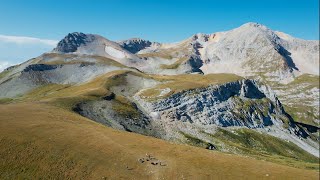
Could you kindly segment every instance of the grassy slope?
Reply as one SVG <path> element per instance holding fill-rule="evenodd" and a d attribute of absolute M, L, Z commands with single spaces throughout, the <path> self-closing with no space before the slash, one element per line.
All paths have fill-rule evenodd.
<path fill-rule="evenodd" d="M 306 99 L 301 99 L 300 98 L 298 102 L 292 99 L 287 100 L 293 104 L 286 106 L 286 109 L 291 116 L 292 116 L 295 121 L 304 123 L 317 126 L 319 127 L 320 125 L 311 120 L 315 119 L 319 120 L 319 116 L 315 115 L 316 111 L 320 112 L 318 111 L 320 110 L 312 106 L 308 106 L 304 105 L 309 103 L 307 102 L 314 99 L 309 99 L 305 98 Z M 298 89 L 292 93 L 305 93 L 309 90 L 313 88 L 315 88 L 319 89 L 319 76 L 309 75 L 310 74 L 305 74 L 298 77 L 292 82 L 287 85 L 287 90 L 293 90 L 297 89 L 297 87 L 303 84 L 305 84 L 305 85 L 302 89 Z"/>
<path fill-rule="evenodd" d="M 189 146 L 172 144 L 161 140 L 136 134 L 115 130 L 96 123 L 78 115 L 65 110 L 42 103 L 19 103 L 17 104 L 0 105 L 0 141 L 1 145 L 0 154 L 0 179 L 25 178 L 33 177 L 35 179 L 41 177 L 46 179 L 51 178 L 61 179 L 68 178 L 78 179 L 82 178 L 100 179 L 105 176 L 114 179 L 130 179 L 134 178 L 143 179 L 176 179 L 180 178 L 195 179 L 208 179 L 212 178 L 225 179 L 265 179 L 269 178 L 286 179 L 319 179 L 318 171 L 297 169 L 244 157 L 225 154 Z M 138 159 L 144 157 L 148 152 L 168 165 L 166 166 L 154 166 L 148 163 L 139 164 Z"/>
<path fill-rule="evenodd" d="M 138 54 L 138 56 L 143 57 L 157 57 L 167 59 L 179 58 L 177 57 L 182 54 L 185 55 L 190 55 L 192 51 L 192 48 L 189 42 L 185 41 L 187 42 L 184 42 L 175 47 L 165 48 L 162 47 L 155 52 L 150 52 L 142 54 Z"/>
<path fill-rule="evenodd" d="M 114 71 L 98 77 L 92 81 L 81 85 L 75 86 L 61 85 L 53 84 L 40 87 L 22 97 L 21 97 L 19 101 L 27 102 L 32 101 L 42 101 L 49 102 L 62 108 L 71 110 L 74 105 L 80 102 L 94 100 L 102 96 L 110 94 L 109 88 L 112 86 L 120 85 L 125 82 L 123 78 L 126 74 L 130 73 L 130 74 L 163 82 L 165 83 L 164 86 L 169 86 L 174 90 L 171 94 L 179 92 L 187 89 L 206 86 L 209 84 L 217 84 L 237 80 L 242 78 L 240 77 L 227 74 L 220 74 L 203 76 L 201 75 L 185 75 L 169 76 L 147 75 L 141 73 L 123 70 L 118 71 Z M 128 107 L 127 103 L 122 103 L 122 101 L 119 101 L 117 108 L 122 111 L 127 111 Z M 308 165 L 302 163 L 301 165 L 292 164 L 292 166 L 300 167 L 305 168 L 314 168 L 314 164 Z M 2 103 L 10 103 L 12 100 L 5 99 Z M 192 82 L 188 80 L 195 78 L 197 83 Z M 287 163 L 279 162 L 285 164 L 290 164 L 291 162 Z M 266 160 L 270 160 L 269 156 Z"/>
<path fill-rule="evenodd" d="M 73 54 L 59 54 L 51 53 L 47 53 L 42 56 L 44 56 L 43 59 L 57 58 L 55 59 L 57 60 L 46 62 L 48 61 L 39 61 L 38 63 L 48 64 L 52 65 L 69 64 L 89 64 L 87 65 L 94 64 L 100 64 L 113 66 L 117 67 L 126 68 L 126 66 L 116 61 L 109 58 L 104 57 L 95 55 L 81 55 L 81 56 Z M 96 61 L 92 62 L 89 62 L 88 59 L 93 59 Z"/>
<path fill-rule="evenodd" d="M 0 79 L 4 77 L 9 73 L 10 73 L 10 70 L 6 70 L 1 72 L 0 73 Z"/>
<path fill-rule="evenodd" d="M 306 152 L 293 143 L 289 142 L 283 140 L 269 135 L 260 133 L 246 128 L 238 129 L 233 131 L 234 133 L 221 128 L 214 134 L 208 134 L 211 139 L 217 144 L 218 148 L 222 148 L 233 149 L 230 151 L 238 154 L 249 155 L 253 157 L 283 164 L 290 165 L 296 167 L 303 167 L 313 169 L 319 169 L 318 163 L 319 159 Z"/>
<path fill-rule="evenodd" d="M 46 101 L 62 101 L 68 99 L 92 99 L 105 96 L 111 93 L 108 89 L 114 83 L 111 79 L 116 76 L 129 72 L 124 70 L 119 70 L 117 71 L 113 71 L 100 76 L 89 82 L 84 84 L 72 86 L 68 85 L 53 84 L 45 85 L 35 89 L 23 96 L 20 100 L 23 101 L 41 101 L 39 100 Z"/>
<path fill-rule="evenodd" d="M 212 145 L 218 150 L 234 154 L 238 154 L 246 156 L 254 157 L 254 158 L 267 161 L 285 165 L 300 168 L 319 170 L 318 158 L 308 153 L 296 145 L 290 142 L 288 142 L 270 135 L 260 133 L 250 129 L 244 128 L 233 130 L 232 132 L 222 128 L 220 128 L 213 134 L 207 133 L 203 131 L 202 132 L 203 135 L 207 136 L 208 141 L 203 140 L 186 133 L 187 132 L 179 132 L 187 139 L 186 143 L 198 147 L 207 148 Z"/>
<path fill-rule="evenodd" d="M 85 98 L 99 97 L 107 95 L 110 93 L 109 89 L 113 86 L 121 85 L 125 83 L 124 75 L 125 76 L 130 73 L 130 74 L 141 77 L 158 81 L 163 83 L 151 88 L 143 91 L 141 95 L 149 99 L 153 99 L 162 98 L 186 90 L 205 87 L 209 85 L 220 84 L 236 81 L 242 79 L 242 77 L 236 75 L 230 74 L 216 74 L 202 75 L 196 74 L 174 75 L 169 76 L 165 75 L 147 75 L 142 73 L 125 70 L 117 70 L 100 76 L 89 82 L 81 85 L 73 86 L 53 84 L 42 86 L 28 93 L 23 97 L 23 101 L 36 100 L 51 100 L 59 98 Z M 161 90 L 168 87 L 170 88 L 170 92 L 164 96 L 159 97 Z"/>
<path fill-rule="evenodd" d="M 181 75 L 167 76 L 162 76 L 162 79 L 164 79 L 168 81 L 168 82 L 159 85 L 149 89 L 144 90 L 140 95 L 145 98 L 154 99 L 163 98 L 168 96 L 174 94 L 187 90 L 206 87 L 210 85 L 223 84 L 228 82 L 232 82 L 243 79 L 242 77 L 232 74 L 210 74 L 206 75 L 194 74 L 185 74 Z M 163 96 L 159 97 L 161 91 L 166 88 L 170 88 L 170 92 L 167 94 Z"/>
<path fill-rule="evenodd" d="M 142 54 L 138 54 L 138 56 L 144 58 L 153 57 L 157 57 L 165 59 L 171 60 L 175 59 L 173 63 L 169 64 L 161 64 L 159 68 L 164 69 L 176 69 L 183 63 L 187 61 L 192 53 L 193 49 L 192 46 L 189 41 L 187 41 L 178 45 L 177 47 L 163 48 L 158 49 L 158 51 L 154 52 L 150 52 Z"/>
<path fill-rule="evenodd" d="M 319 127 L 319 124 L 316 123 L 312 120 L 317 119 L 319 119 L 320 117 L 315 114 L 319 112 L 318 108 L 317 108 L 312 105 L 310 105 L 310 101 L 313 103 L 314 99 L 303 98 L 295 99 L 290 98 L 286 98 L 286 95 L 283 97 L 280 94 L 280 98 L 283 98 L 282 102 L 285 106 L 285 110 L 291 115 L 296 122 L 299 122 Z M 275 82 L 265 82 L 268 84 L 274 89 L 281 90 L 287 92 L 291 92 L 287 94 L 288 95 L 307 94 L 309 90 L 315 88 L 319 89 L 319 76 L 312 75 L 308 74 L 303 74 L 288 84 L 282 84 Z"/>

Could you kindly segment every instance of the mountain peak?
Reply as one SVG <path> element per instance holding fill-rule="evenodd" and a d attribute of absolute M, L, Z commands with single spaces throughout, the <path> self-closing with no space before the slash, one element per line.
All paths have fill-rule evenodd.
<path fill-rule="evenodd" d="M 266 27 L 264 25 L 256 22 L 249 22 L 242 25 L 244 27 Z"/>
<path fill-rule="evenodd" d="M 71 32 L 73 33 L 68 33 L 67 37 L 68 36 L 83 36 L 87 35 L 81 32 Z"/>
<path fill-rule="evenodd" d="M 246 23 L 242 25 L 238 28 L 237 29 L 253 30 L 255 29 L 258 30 L 265 30 L 263 31 L 268 30 L 270 30 L 268 27 L 262 24 L 261 24 L 254 22 L 250 22 Z"/>
<path fill-rule="evenodd" d="M 92 42 L 95 38 L 94 39 L 94 35 L 89 34 L 85 34 L 81 32 L 72 32 L 74 33 L 69 33 L 58 43 L 56 48 L 54 48 L 53 52 L 58 52 L 67 53 L 74 52 L 82 45 L 84 45 L 88 43 L 88 42 Z"/>

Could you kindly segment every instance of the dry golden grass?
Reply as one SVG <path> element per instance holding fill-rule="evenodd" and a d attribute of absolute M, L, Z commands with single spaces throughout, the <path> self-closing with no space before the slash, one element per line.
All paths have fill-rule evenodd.
<path fill-rule="evenodd" d="M 236 75 L 230 74 L 213 74 L 205 75 L 195 74 L 173 75 L 149 75 L 138 72 L 134 72 L 129 70 L 118 70 L 107 73 L 96 78 L 89 82 L 79 85 L 75 85 L 71 86 L 69 85 L 51 84 L 39 87 L 33 90 L 25 95 L 21 98 L 23 101 L 38 100 L 46 101 L 49 100 L 54 100 L 58 98 L 85 97 L 99 97 L 107 95 L 110 93 L 109 88 L 124 83 L 123 77 L 129 73 L 133 75 L 162 82 L 162 84 L 149 89 L 143 91 L 142 95 L 152 99 L 153 98 L 157 98 L 160 93 L 160 90 L 168 87 L 172 90 L 167 96 L 180 92 L 184 90 L 206 87 L 209 85 L 218 84 L 222 84 L 228 82 L 236 81 L 242 79 L 242 77 Z"/>
<path fill-rule="evenodd" d="M 229 82 L 232 82 L 243 79 L 242 77 L 232 74 L 225 74 L 221 73 L 223 74 L 207 74 L 209 75 L 191 74 L 175 75 L 167 76 L 157 76 L 153 78 L 157 79 L 161 79 L 162 81 L 166 81 L 168 82 L 164 83 L 158 85 L 153 88 L 148 89 L 144 90 L 141 94 L 142 97 L 145 97 L 152 100 L 153 99 L 161 98 L 187 90 L 206 87 L 210 85 L 214 85 L 221 84 Z M 170 88 L 170 93 L 167 94 L 161 97 L 159 97 L 161 91 L 166 88 Z"/>
<path fill-rule="evenodd" d="M 101 179 L 105 177 L 111 179 L 225 179 L 318 179 L 319 175 L 317 171 L 297 169 L 272 163 L 234 155 L 230 155 L 189 146 L 172 144 L 162 140 L 131 133 L 115 130 L 96 123 L 69 111 L 48 105 L 44 103 L 30 103 L 23 103 L 0 105 L 0 179 L 36 179 L 40 178 L 47 179 Z M 144 157 L 147 152 L 160 160 L 166 162 L 167 166 L 154 166 L 148 163 L 139 163 L 138 159 Z"/>
<path fill-rule="evenodd" d="M 162 69 L 176 69 L 183 63 L 188 60 L 188 57 L 182 57 L 184 58 L 180 58 L 173 63 L 171 64 L 166 65 L 168 64 L 161 64 L 160 67 Z"/>
<path fill-rule="evenodd" d="M 184 42 L 180 44 L 176 47 L 168 47 L 170 48 L 162 47 L 158 50 L 160 51 L 152 52 L 150 52 L 142 54 L 138 54 L 139 57 L 157 57 L 165 59 L 171 59 L 178 58 L 179 54 L 185 54 L 183 55 L 191 54 L 192 50 L 192 45 L 187 41 Z"/>
<path fill-rule="evenodd" d="M 101 64 L 114 66 L 119 67 L 125 68 L 128 67 L 112 59 L 101 56 L 93 55 L 81 55 L 81 56 L 74 54 L 61 54 L 51 53 L 47 53 L 43 55 L 44 60 L 45 59 L 49 59 L 56 58 L 56 60 L 47 62 L 42 60 L 37 63 L 40 63 L 53 65 L 60 64 L 81 64 L 79 63 L 85 64 L 89 64 L 87 65 L 94 64 Z M 88 62 L 88 59 L 92 59 L 95 61 L 93 62 Z M 68 61 L 65 61 L 65 59 L 68 59 Z"/>
<path fill-rule="evenodd" d="M 108 83 L 110 79 L 111 78 L 122 74 L 127 72 L 129 71 L 123 70 L 119 70 L 117 71 L 113 71 L 100 76 L 89 82 L 83 84 L 70 86 L 71 85 L 51 84 L 47 85 L 37 88 L 26 94 L 23 98 L 23 100 L 43 100 L 56 98 L 60 98 L 86 96 L 104 96 L 104 95 L 109 93 L 108 88 L 110 86 Z"/>

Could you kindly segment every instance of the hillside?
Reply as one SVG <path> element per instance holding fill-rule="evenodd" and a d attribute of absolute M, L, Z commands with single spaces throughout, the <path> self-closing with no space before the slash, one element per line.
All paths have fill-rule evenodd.
<path fill-rule="evenodd" d="M 19 103 L 7 105 L 0 105 L 0 139 L 1 145 L 0 156 L 2 160 L 0 164 L 0 179 L 25 178 L 33 177 L 38 178 L 87 178 L 100 179 L 104 177 L 111 179 L 125 178 L 129 179 L 139 177 L 139 179 L 168 179 L 185 178 L 189 179 L 208 178 L 217 178 L 232 179 L 240 177 L 244 179 L 267 179 L 271 178 L 284 179 L 319 179 L 318 172 L 313 170 L 303 170 L 249 158 L 215 152 L 190 146 L 173 144 L 162 140 L 126 132 L 115 130 L 93 122 L 74 113 L 42 103 Z M 162 165 L 151 165 L 148 161 L 141 163 L 138 159 L 145 158 L 148 153 L 163 163 Z"/>

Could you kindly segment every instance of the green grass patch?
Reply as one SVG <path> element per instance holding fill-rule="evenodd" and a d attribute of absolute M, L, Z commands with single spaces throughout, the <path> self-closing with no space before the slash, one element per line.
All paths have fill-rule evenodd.
<path fill-rule="evenodd" d="M 319 124 L 318 124 L 312 120 L 316 119 L 320 120 L 320 116 L 318 115 L 316 115 L 315 109 L 314 107 L 299 105 L 300 104 L 295 104 L 290 106 L 286 105 L 283 107 L 285 107 L 285 111 L 294 119 L 294 121 L 319 127 Z"/>
<path fill-rule="evenodd" d="M 311 89 L 315 88 L 319 89 L 319 76 L 315 75 L 308 74 L 304 74 L 297 77 L 291 82 L 287 84 L 283 84 L 276 81 L 271 81 L 267 80 L 267 76 L 262 73 L 257 73 L 257 77 L 258 76 L 262 78 L 262 82 L 270 86 L 272 89 L 282 91 L 284 92 L 284 95 L 278 94 L 281 101 L 284 106 L 287 113 L 291 115 L 294 121 L 303 123 L 315 126 L 320 126 L 314 121 L 320 119 L 319 113 L 319 109 L 317 107 L 313 106 L 313 102 L 315 102 L 315 98 L 301 98 L 297 99 L 293 98 L 287 98 L 287 96 L 293 96 L 301 94 L 309 95 Z"/>
<path fill-rule="evenodd" d="M 117 95 L 115 98 L 114 102 L 112 106 L 112 109 L 119 115 L 128 118 L 139 118 L 140 116 L 140 114 L 138 110 L 134 105 L 134 104 L 124 97 L 122 96 Z"/>
<path fill-rule="evenodd" d="M 69 97 L 57 98 L 53 100 L 48 102 L 48 103 L 57 107 L 71 111 L 73 111 L 76 107 L 79 104 L 85 102 L 94 101 L 92 100 L 97 100 L 97 98 L 92 96 L 79 96 L 77 97 Z"/>
<path fill-rule="evenodd" d="M 14 101 L 14 99 L 12 98 L 0 98 L 0 104 L 8 104 Z"/>
<path fill-rule="evenodd" d="M 215 134 L 211 134 L 204 132 L 203 133 L 211 137 L 213 142 L 218 146 L 218 149 L 228 149 L 230 152 L 238 154 L 249 155 L 260 159 L 264 159 L 285 164 L 290 164 L 296 167 L 304 167 L 310 169 L 319 169 L 318 162 L 320 159 L 308 153 L 296 145 L 290 142 L 265 134 L 261 133 L 245 128 L 233 130 L 233 132 L 226 130 L 220 127 Z"/>
<path fill-rule="evenodd" d="M 186 138 L 187 139 L 187 143 L 190 145 L 204 148 L 208 148 L 211 144 L 211 143 L 206 142 L 198 138 L 184 132 L 180 131 L 179 133 L 183 135 L 185 139 Z"/>
<path fill-rule="evenodd" d="M 0 74 L 0 79 L 1 79 L 7 76 L 7 74 L 8 74 L 12 71 L 8 70 L 4 70 L 6 71 L 2 71 Z"/>
<path fill-rule="evenodd" d="M 299 86 L 301 84 L 306 83 L 309 85 L 305 88 L 309 89 L 314 88 L 318 88 L 318 89 L 320 88 L 319 83 L 320 83 L 319 80 L 319 76 L 315 75 L 308 74 L 304 74 L 300 76 L 299 76 L 294 79 L 295 80 L 291 82 L 286 86 Z"/>

